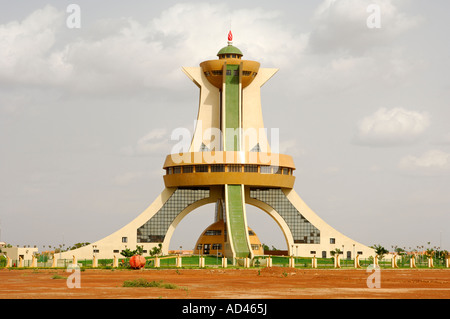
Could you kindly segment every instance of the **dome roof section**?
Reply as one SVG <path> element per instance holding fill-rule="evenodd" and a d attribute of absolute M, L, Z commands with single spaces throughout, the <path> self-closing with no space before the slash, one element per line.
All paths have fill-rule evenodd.
<path fill-rule="evenodd" d="M 240 49 L 230 44 L 229 45 L 223 48 L 218 52 L 217 56 L 222 56 L 228 54 L 233 54 L 241 56 L 243 56 L 243 54 Z"/>

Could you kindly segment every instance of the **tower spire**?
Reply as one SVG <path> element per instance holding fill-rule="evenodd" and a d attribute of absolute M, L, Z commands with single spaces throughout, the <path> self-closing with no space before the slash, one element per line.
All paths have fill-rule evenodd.
<path fill-rule="evenodd" d="M 233 37 L 232 31 L 230 30 L 228 34 L 228 44 L 231 45 L 232 45 Z"/>

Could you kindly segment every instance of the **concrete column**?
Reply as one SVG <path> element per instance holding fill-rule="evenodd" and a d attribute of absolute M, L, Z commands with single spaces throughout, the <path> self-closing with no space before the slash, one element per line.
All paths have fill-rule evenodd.
<path fill-rule="evenodd" d="M 359 255 L 357 254 L 355 257 L 354 263 L 354 267 L 357 268 L 361 268 L 359 259 Z"/>
<path fill-rule="evenodd" d="M 378 259 L 378 255 L 375 255 L 374 258 L 374 266 L 378 267 L 379 265 Z"/>
<path fill-rule="evenodd" d="M 57 267 L 57 257 L 54 255 L 53 254 L 52 266 L 50 267 L 55 268 Z"/>
<path fill-rule="evenodd" d="M 224 257 L 222 259 L 222 266 L 223 268 L 227 268 L 227 259 L 228 258 Z"/>
<path fill-rule="evenodd" d="M 182 260 L 181 256 L 177 256 L 176 262 L 176 266 L 177 268 L 181 268 L 182 266 Z"/>
<path fill-rule="evenodd" d="M 159 268 L 160 266 L 160 261 L 159 257 L 155 257 L 155 268 Z"/>
<path fill-rule="evenodd" d="M 295 259 L 292 257 L 290 257 L 289 262 L 289 267 L 291 268 L 295 268 Z"/>
<path fill-rule="evenodd" d="M 449 268 L 450 268 L 450 258 L 446 258 L 446 267 Z"/>
<path fill-rule="evenodd" d="M 317 268 L 317 259 L 315 255 L 314 256 L 312 259 L 312 268 Z"/>
<path fill-rule="evenodd" d="M 118 259 L 116 255 L 114 255 L 113 266 L 113 268 L 117 268 L 118 266 Z"/>
<path fill-rule="evenodd" d="M 340 254 L 335 254 L 334 259 L 334 267 L 337 268 L 341 268 L 340 263 Z"/>
<path fill-rule="evenodd" d="M 23 258 L 19 256 L 19 263 L 18 267 L 21 268 L 23 267 Z"/>
<path fill-rule="evenodd" d="M 205 268 L 205 259 L 204 257 L 200 257 L 199 260 L 199 267 L 201 268 Z"/>
<path fill-rule="evenodd" d="M 245 268 L 249 268 L 250 266 L 250 261 L 248 257 L 247 256 L 244 260 L 244 266 Z"/>
<path fill-rule="evenodd" d="M 428 266 L 429 268 L 433 268 L 434 267 L 433 258 L 432 257 L 428 257 Z"/>
<path fill-rule="evenodd" d="M 268 268 L 272 267 L 272 259 L 269 255 L 267 263 L 267 267 L 270 267 Z"/>
<path fill-rule="evenodd" d="M 397 255 L 393 255 L 391 262 L 392 260 L 392 268 L 398 268 L 397 262 L 396 258 L 397 260 Z"/>
<path fill-rule="evenodd" d="M 30 267 L 33 268 L 37 268 L 37 260 L 36 256 L 33 255 L 32 258 L 32 262 Z"/>
<path fill-rule="evenodd" d="M 413 254 L 410 260 L 410 268 L 416 268 L 415 260 L 415 256 Z"/>
<path fill-rule="evenodd" d="M 92 267 L 94 268 L 97 268 L 98 266 L 98 260 L 96 256 L 94 254 L 93 259 Z"/>
<path fill-rule="evenodd" d="M 7 267 L 8 268 L 12 267 L 12 261 L 10 257 L 8 256 L 6 256 L 7 260 L 6 268 Z"/>

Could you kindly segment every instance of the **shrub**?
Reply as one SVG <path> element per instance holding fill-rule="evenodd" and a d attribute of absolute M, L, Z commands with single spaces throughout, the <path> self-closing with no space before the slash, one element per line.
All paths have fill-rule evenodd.
<path fill-rule="evenodd" d="M 179 287 L 174 284 L 169 283 L 165 283 L 162 281 L 151 281 L 151 282 L 145 279 L 141 278 L 140 279 L 124 281 L 126 282 L 123 283 L 123 287 L 138 287 L 149 288 L 153 287 L 158 288 L 172 289 L 176 289 Z"/>

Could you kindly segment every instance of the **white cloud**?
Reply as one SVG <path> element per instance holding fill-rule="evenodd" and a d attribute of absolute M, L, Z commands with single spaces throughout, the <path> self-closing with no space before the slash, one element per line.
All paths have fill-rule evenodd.
<path fill-rule="evenodd" d="M 247 57 L 256 56 L 265 58 L 263 62 L 276 65 L 290 62 L 291 56 L 300 52 L 306 44 L 305 37 L 282 27 L 282 18 L 279 13 L 260 9 L 233 9 L 224 4 L 194 3 L 181 3 L 173 6 L 163 12 L 147 24 L 143 24 L 132 18 L 98 21 L 91 26 L 84 28 L 74 38 L 73 31 L 64 26 L 66 13 L 49 6 L 35 11 L 21 22 L 15 21 L 0 26 L 0 80 L 29 85 L 52 85 L 73 92 L 87 92 L 97 94 L 111 92 L 115 94 L 134 92 L 147 88 L 174 87 L 174 81 L 185 80 L 184 76 L 180 69 L 181 65 L 196 66 L 203 60 L 216 57 L 216 53 L 226 44 L 229 21 L 222 12 L 230 12 L 236 22 L 232 29 L 235 35 L 234 44 L 239 47 Z M 267 45 L 268 38 L 272 44 Z"/>
<path fill-rule="evenodd" d="M 317 9 L 313 18 L 315 24 L 315 28 L 311 34 L 310 43 L 312 49 L 316 52 L 326 53 L 341 50 L 348 52 L 360 54 L 375 47 L 389 45 L 393 43 L 394 39 L 403 33 L 417 26 L 422 20 L 418 17 L 409 16 L 401 11 L 401 3 L 390 0 L 380 0 L 376 1 L 370 0 L 325 0 Z M 381 29 L 371 29 L 367 27 L 367 18 L 372 14 L 366 10 L 370 4 L 376 4 L 380 6 L 381 20 Z"/>
<path fill-rule="evenodd" d="M 394 108 L 389 110 L 385 108 L 381 108 L 372 115 L 361 120 L 358 125 L 358 130 L 356 139 L 357 143 L 366 145 L 383 146 L 409 144 L 417 141 L 423 134 L 430 125 L 430 116 L 425 112 L 421 112 L 412 111 L 401 108 Z"/>
<path fill-rule="evenodd" d="M 130 146 L 125 147 L 121 150 L 122 154 L 129 156 L 142 156 L 153 155 L 168 154 L 170 153 L 171 143 L 170 135 L 166 129 L 154 129 L 148 133 L 137 141 L 136 145 Z"/>
<path fill-rule="evenodd" d="M 412 155 L 404 157 L 399 163 L 399 168 L 405 171 L 415 172 L 420 173 L 426 173 L 430 174 L 439 173 L 450 172 L 450 154 L 440 150 L 430 150 L 420 156 L 412 156 Z"/>
<path fill-rule="evenodd" d="M 37 85 L 51 83 L 55 84 L 59 81 L 67 77 L 70 72 L 70 67 L 64 61 L 60 53 L 54 50 L 58 29 L 62 28 L 63 24 L 63 13 L 50 6 L 46 6 L 45 8 L 37 10 L 20 22 L 14 21 L 0 26 L 0 81 L 22 83 Z"/>

